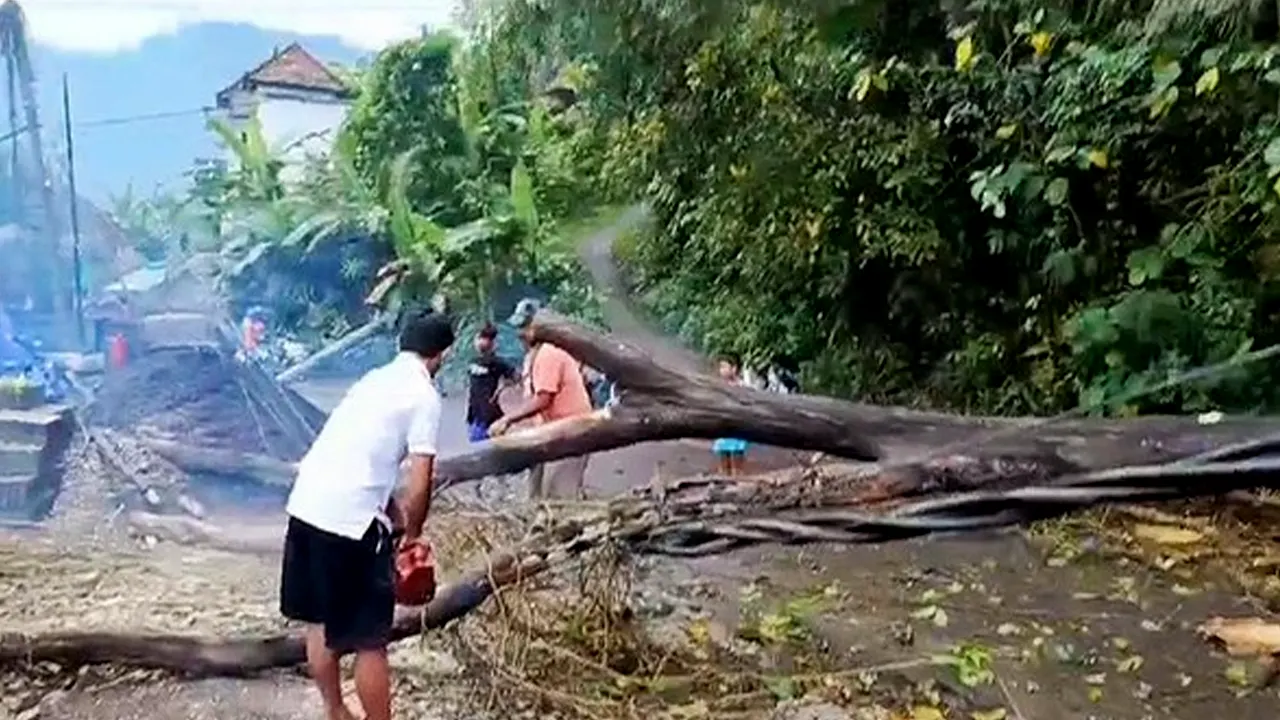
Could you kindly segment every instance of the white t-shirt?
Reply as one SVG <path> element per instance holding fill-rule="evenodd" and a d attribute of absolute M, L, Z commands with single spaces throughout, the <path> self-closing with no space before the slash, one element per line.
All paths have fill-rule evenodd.
<path fill-rule="evenodd" d="M 355 539 L 363 537 L 375 519 L 387 522 L 384 509 L 400 478 L 400 465 L 407 454 L 436 455 L 442 404 L 432 378 L 417 356 L 402 352 L 395 360 L 366 374 L 349 389 L 298 466 L 298 473 L 285 510 L 291 516 L 327 532 Z"/>

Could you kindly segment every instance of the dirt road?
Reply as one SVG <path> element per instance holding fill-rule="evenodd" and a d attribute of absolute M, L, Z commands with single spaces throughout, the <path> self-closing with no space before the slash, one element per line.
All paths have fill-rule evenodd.
<path fill-rule="evenodd" d="M 811 628 L 818 639 L 851 654 L 855 665 L 874 666 L 944 653 L 992 654 L 993 682 L 966 691 L 1012 718 L 1042 720 L 1174 718 L 1188 720 L 1229 715 L 1246 720 L 1274 717 L 1280 708 L 1280 693 L 1273 689 L 1243 694 L 1237 664 L 1212 654 L 1193 629 L 1211 615 L 1266 615 L 1254 603 L 1224 588 L 1225 582 L 1201 576 L 1194 561 L 1167 562 L 1164 573 L 1101 551 L 1101 542 L 1084 528 L 1033 539 L 1021 532 L 865 546 L 754 550 L 690 563 L 662 562 L 660 568 L 678 586 L 714 578 L 721 601 L 707 604 L 717 621 L 730 627 L 736 620 L 739 595 L 748 588 L 762 589 L 775 608 L 796 607 L 795 599 L 823 588 L 821 610 L 794 620 Z M 610 251 L 614 241 L 642 216 L 634 210 L 581 245 L 583 262 L 608 299 L 605 316 L 614 334 L 671 364 L 694 369 L 704 361 L 654 330 L 628 302 Z M 653 443 L 604 453 L 592 460 L 591 486 L 605 494 L 646 483 L 655 471 L 674 477 L 704 469 L 711 461 L 702 443 Z M 764 467 L 780 467 L 796 460 L 796 454 L 770 448 L 755 455 Z M 1188 549 L 1169 548 L 1168 557 L 1186 557 Z M 937 679 L 936 669 L 920 672 L 920 680 Z"/>

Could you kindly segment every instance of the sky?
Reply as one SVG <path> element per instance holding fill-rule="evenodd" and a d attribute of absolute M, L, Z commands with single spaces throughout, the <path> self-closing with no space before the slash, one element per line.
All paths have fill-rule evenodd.
<path fill-rule="evenodd" d="M 414 36 L 424 24 L 434 27 L 448 26 L 456 0 L 18 0 L 26 13 L 29 37 L 36 42 L 62 50 L 107 53 L 132 50 L 150 37 L 175 32 L 180 26 L 204 22 L 245 22 L 270 30 L 284 30 L 306 35 L 335 35 L 354 48 L 376 50 L 392 42 Z"/>

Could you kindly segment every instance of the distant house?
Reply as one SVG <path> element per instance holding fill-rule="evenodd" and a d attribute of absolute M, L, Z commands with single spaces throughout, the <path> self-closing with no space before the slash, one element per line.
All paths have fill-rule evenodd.
<path fill-rule="evenodd" d="M 278 50 L 269 58 L 216 95 L 216 105 L 224 118 L 234 126 L 245 123 L 256 113 L 269 147 L 286 150 L 285 161 L 299 162 L 309 155 L 325 154 L 331 146 L 334 135 L 344 119 L 352 97 L 351 89 L 331 70 L 296 42 Z"/>

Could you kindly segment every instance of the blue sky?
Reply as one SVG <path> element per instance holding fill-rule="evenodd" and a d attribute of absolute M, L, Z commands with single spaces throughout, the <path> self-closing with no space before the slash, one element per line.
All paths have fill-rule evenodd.
<path fill-rule="evenodd" d="M 212 21 L 247 22 L 266 29 L 284 30 L 311 35 L 334 35 L 355 48 L 376 50 L 392 42 L 415 35 L 423 24 L 439 27 L 449 24 L 457 0 L 19 0 L 27 15 L 29 36 L 37 42 L 63 50 L 110 53 L 134 48 L 150 37 L 174 32 L 183 25 Z"/>

